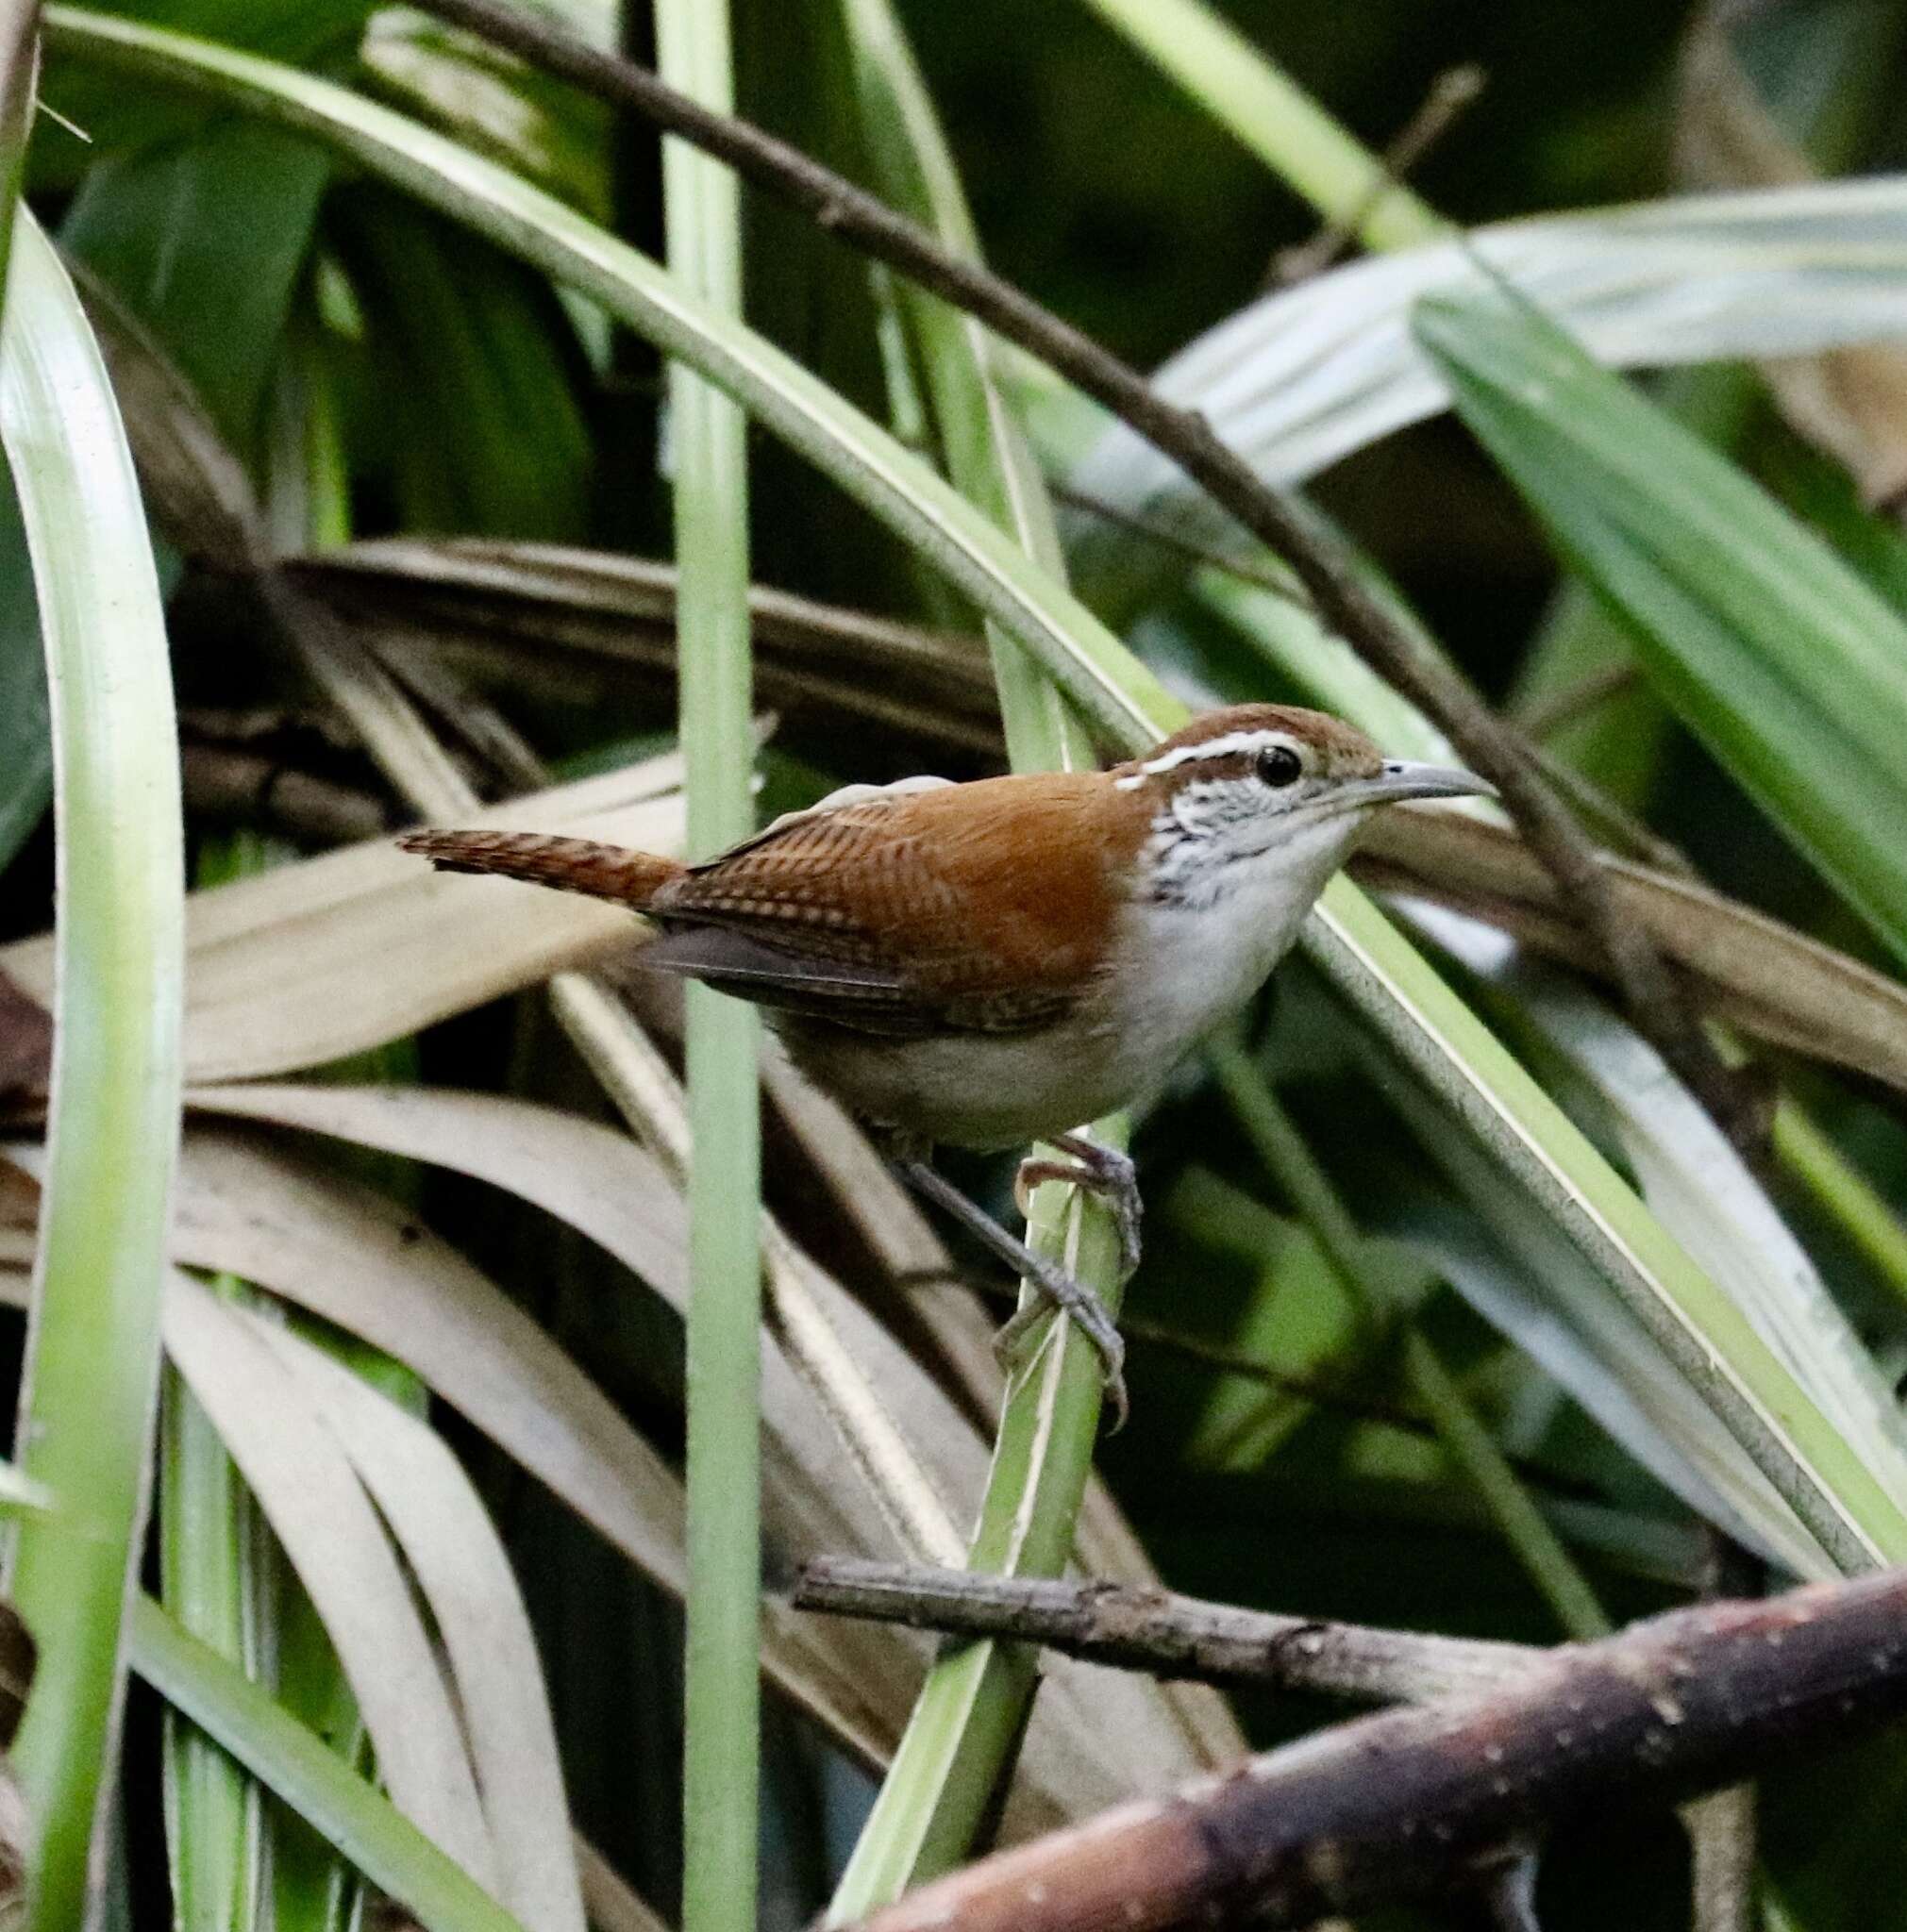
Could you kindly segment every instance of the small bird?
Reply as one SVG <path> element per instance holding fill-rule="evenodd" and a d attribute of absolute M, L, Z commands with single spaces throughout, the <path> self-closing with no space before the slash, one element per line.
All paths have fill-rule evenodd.
<path fill-rule="evenodd" d="M 1139 1195 L 1129 1158 L 1076 1128 L 1157 1091 L 1179 1059 L 1263 984 L 1374 810 L 1399 801 L 1491 793 L 1490 786 L 1463 770 L 1386 759 L 1360 730 L 1320 712 L 1259 703 L 1204 713 L 1143 756 L 1105 771 L 1024 774 L 963 783 L 928 777 L 845 789 L 697 865 L 560 836 L 422 830 L 398 841 L 444 871 L 499 874 L 625 903 L 661 928 L 644 961 L 767 1008 L 797 1062 L 877 1132 L 901 1173 L 1080 1325 L 1101 1356 L 1115 1413 L 1124 1418 L 1123 1343 L 1096 1295 L 986 1215 L 929 1165 L 936 1142 L 987 1151 L 1042 1141 L 1059 1153 L 1022 1162 L 1019 1191 L 1054 1178 L 1093 1190 L 1112 1207 L 1128 1272 L 1139 1259 Z M 1003 1354 L 1019 1341 L 1037 1303 L 1001 1331 Z"/>

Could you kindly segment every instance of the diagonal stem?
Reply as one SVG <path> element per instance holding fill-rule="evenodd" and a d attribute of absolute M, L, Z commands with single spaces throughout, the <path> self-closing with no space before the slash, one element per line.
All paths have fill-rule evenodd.
<path fill-rule="evenodd" d="M 1337 549 L 1216 434 L 1202 414 L 1169 403 L 1134 369 L 1004 279 L 941 246 L 925 229 L 796 148 L 741 120 L 704 108 L 634 62 L 608 54 L 502 0 L 419 0 L 424 10 L 509 49 L 533 64 L 618 106 L 627 107 L 733 167 L 744 178 L 804 210 L 822 227 L 922 285 L 1037 358 L 1102 405 L 1178 466 L 1247 531 L 1286 561 L 1324 621 L 1389 683 L 1436 721 L 1469 765 L 1494 783 L 1525 839 L 1610 961 L 1634 1023 L 1745 1154 L 1758 1158 L 1766 1130 L 1745 1082 L 1723 1063 L 1648 935 L 1625 917 L 1588 839 L 1549 790 L 1522 734 L 1495 713 L 1456 667 L 1397 624 Z"/>

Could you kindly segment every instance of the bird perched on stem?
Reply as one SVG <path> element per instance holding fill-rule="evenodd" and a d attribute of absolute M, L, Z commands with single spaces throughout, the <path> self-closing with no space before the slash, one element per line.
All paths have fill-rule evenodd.
<path fill-rule="evenodd" d="M 1055 1151 L 1022 1163 L 1020 1187 L 1060 1178 L 1098 1193 L 1112 1207 L 1128 1271 L 1138 1262 L 1139 1197 L 1130 1159 L 1076 1129 L 1158 1089 L 1179 1059 L 1263 985 L 1374 810 L 1397 801 L 1489 793 L 1491 787 L 1464 771 L 1389 759 L 1359 730 L 1316 711 L 1256 704 L 1205 713 L 1143 756 L 1102 772 L 1023 774 L 962 784 L 924 778 L 844 790 L 698 865 L 570 838 L 487 831 L 418 831 L 399 842 L 446 871 L 495 874 L 624 903 L 661 928 L 644 962 L 768 1008 L 798 1063 L 876 1130 L 903 1174 L 1079 1324 L 1100 1355 L 1116 1413 L 1124 1416 L 1123 1343 L 1096 1295 L 988 1217 L 928 1164 L 936 1142 L 985 1150 L 1042 1142 Z M 1035 1302 L 1001 1332 L 1008 1352 L 1042 1309 Z"/>

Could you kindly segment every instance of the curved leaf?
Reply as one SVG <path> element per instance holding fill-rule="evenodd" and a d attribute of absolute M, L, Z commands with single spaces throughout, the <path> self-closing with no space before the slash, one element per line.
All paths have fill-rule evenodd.
<path fill-rule="evenodd" d="M 1177 404 L 1196 409 L 1270 481 L 1293 485 L 1397 429 L 1448 407 L 1443 374 L 1412 338 L 1412 312 L 1422 299 L 1475 281 L 1478 260 L 1516 286 L 1581 340 L 1595 359 L 1623 368 L 1799 354 L 1902 335 L 1902 295 L 1907 292 L 1907 175 L 1766 190 L 1681 197 L 1587 213 L 1528 218 L 1480 227 L 1462 239 L 1354 262 L 1253 303 L 1196 339 L 1158 371 L 1157 386 Z M 1169 463 L 1122 427 L 1111 428 L 1072 479 L 1079 489 L 1131 508 L 1188 497 L 1188 486 Z"/>
<path fill-rule="evenodd" d="M 24 209 L 16 224 L 0 345 L 0 432 L 16 479 L 41 606 L 55 745 L 58 915 L 51 1005 L 55 1017 L 46 1182 L 19 1431 L 24 1473 L 53 1491 L 55 1509 L 22 1523 L 12 1571 L 12 1597 L 41 1643 L 40 1673 L 15 1753 L 35 1836 L 35 1924 L 75 1927 L 84 1913 L 92 1840 L 112 1787 L 113 1742 L 124 1681 L 120 1639 L 146 1498 L 169 1197 L 177 1139 L 183 962 L 183 863 L 174 704 L 159 588 L 132 465 L 97 348 L 51 244 Z"/>
<path fill-rule="evenodd" d="M 458 1713 L 436 1660 L 432 1641 L 374 1505 L 312 1399 L 238 1310 L 187 1274 L 174 1274 L 165 1309 L 166 1351 L 214 1424 L 273 1527 L 335 1642 L 396 1803 L 427 1836 L 481 1883 L 494 1882 L 493 1849 Z"/>
<path fill-rule="evenodd" d="M 1628 619 L 1650 678 L 1686 723 L 1905 961 L 1907 958 L 1907 854 L 1897 829 L 1907 821 L 1907 776 L 1899 754 L 1907 736 L 1907 621 L 1745 475 L 1592 359 L 1540 312 L 1504 291 L 1478 291 L 1471 298 L 1426 303 L 1416 318 L 1417 337 L 1452 386 L 1460 414 L 1494 455 L 1592 587 Z"/>

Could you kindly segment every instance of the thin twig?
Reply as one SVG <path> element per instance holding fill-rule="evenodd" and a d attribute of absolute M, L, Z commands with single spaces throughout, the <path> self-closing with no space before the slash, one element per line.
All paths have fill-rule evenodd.
<path fill-rule="evenodd" d="M 1519 708 L 1515 715 L 1524 732 L 1532 740 L 1545 740 L 1587 713 L 1635 687 L 1640 681 L 1639 666 L 1627 659 L 1601 667 L 1569 687 L 1531 699 Z"/>
<path fill-rule="evenodd" d="M 1360 198 L 1328 222 L 1306 242 L 1280 252 L 1274 259 L 1273 277 L 1280 285 L 1292 286 L 1326 270 L 1365 225 L 1380 204 L 1420 168 L 1427 156 L 1482 92 L 1487 77 L 1480 64 L 1467 63 L 1447 69 L 1434 78 L 1423 101 L 1381 156 L 1381 173 Z"/>
<path fill-rule="evenodd" d="M 1739 1146 L 1753 1153 L 1762 1145 L 1761 1111 L 1717 1055 L 1648 935 L 1624 917 L 1597 865 L 1595 848 L 1548 789 L 1520 734 L 1493 711 L 1455 666 L 1393 619 L 1344 555 L 1219 437 L 1203 415 L 1167 402 L 1141 374 L 1011 284 L 942 248 L 927 231 L 793 146 L 741 120 L 710 112 L 636 63 L 604 52 L 502 0 L 421 0 L 424 10 L 482 37 L 601 98 L 629 108 L 734 167 L 743 177 L 799 208 L 828 231 L 906 275 L 1031 354 L 1127 424 L 1290 566 L 1326 625 L 1347 641 L 1376 672 L 1437 723 L 1470 766 L 1494 783 L 1530 846 L 1557 882 L 1560 899 L 1600 943 L 1637 1026 Z"/>
<path fill-rule="evenodd" d="M 809 1563 L 793 1591 L 794 1607 L 965 1636 L 1027 1641 L 1094 1663 L 1218 1684 L 1252 1683 L 1374 1704 L 1414 1702 L 1494 1688 L 1543 1657 L 1542 1651 L 1517 1644 L 1447 1638 L 1245 1609 L 1149 1588 L 1101 1581 L 1012 1578 L 957 1570 L 827 1557 Z"/>
<path fill-rule="evenodd" d="M 1277 596 L 1313 618 L 1317 613 L 1307 594 L 1288 577 L 1226 554 L 1215 546 L 1168 528 L 1148 518 L 1048 476 L 1046 487 L 1053 500 L 1110 525 L 1196 566 L 1213 569 Z"/>
<path fill-rule="evenodd" d="M 1120 1331 L 1128 1342 L 1142 1345 L 1196 1365 L 1258 1384 L 1264 1389 L 1350 1419 L 1376 1424 L 1424 1440 L 1436 1440 L 1437 1426 L 1428 1414 L 1356 1389 L 1334 1377 L 1283 1369 L 1245 1352 L 1181 1332 L 1163 1324 L 1121 1312 Z M 943 1265 L 900 1270 L 892 1275 L 895 1286 L 903 1289 L 948 1284 L 962 1286 L 1011 1311 L 1020 1298 L 1017 1285 L 1003 1278 L 978 1275 L 948 1261 Z M 1556 1471 L 1528 1457 L 1504 1453 L 1506 1462 L 1525 1483 L 1564 1499 L 1581 1500 L 1585 1491 Z"/>
<path fill-rule="evenodd" d="M 1868 1736 L 1907 1711 L 1907 1569 L 1760 1600 L 1704 1605 L 1639 1624 L 1605 1641 L 1550 1651 L 1497 1690 L 1385 1711 L 1309 1737 L 1162 1799 L 1133 1803 L 966 1868 L 860 1922 L 861 1932 L 921 1932 L 955 1924 L 964 1932 L 1055 1932 L 1107 1925 L 1156 1932 L 1244 1925 L 1290 1928 L 1475 1886 L 1478 1875 L 1532 1851 L 1551 1826 L 1592 1824 L 1688 1800 L 1764 1768 Z"/>

